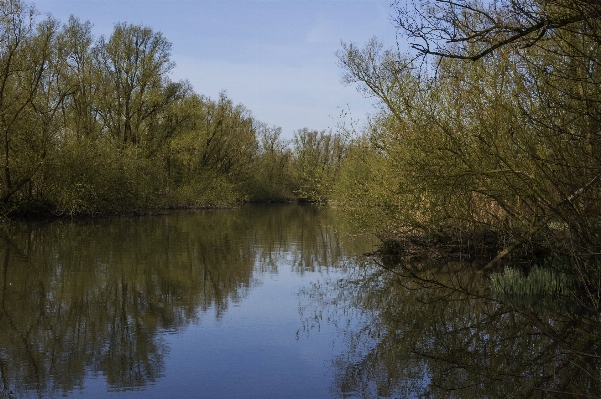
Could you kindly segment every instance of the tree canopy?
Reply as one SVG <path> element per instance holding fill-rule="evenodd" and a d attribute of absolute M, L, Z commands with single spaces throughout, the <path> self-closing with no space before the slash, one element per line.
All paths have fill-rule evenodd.
<path fill-rule="evenodd" d="M 575 33 L 595 42 L 600 43 L 601 4 L 594 0 L 498 0 L 492 1 L 470 0 L 418 0 L 410 5 L 400 0 L 395 0 L 394 5 L 397 15 L 395 21 L 411 43 L 412 47 L 420 53 L 475 61 L 506 45 L 515 45 L 525 48 L 538 44 L 544 47 L 544 42 L 548 39 Z"/>
<path fill-rule="evenodd" d="M 83 22 L 73 16 L 64 24 L 51 17 L 41 19 L 34 7 L 20 0 L 0 1 L 0 166 L 0 216 L 31 215 L 74 215 L 148 211 L 152 208 L 231 205 L 241 201 L 288 201 L 299 197 L 313 201 L 326 200 L 343 153 L 340 135 L 300 128 L 293 141 L 283 140 L 280 129 L 258 121 L 244 105 L 235 103 L 223 91 L 217 100 L 195 93 L 188 81 L 173 81 L 170 76 L 175 64 L 171 57 L 171 43 L 160 33 L 147 26 L 118 22 L 109 36 L 94 37 L 91 22 Z"/>
<path fill-rule="evenodd" d="M 397 50 L 386 50 L 375 38 L 362 48 L 352 43 L 344 45 L 337 55 L 347 83 L 358 83 L 360 90 L 377 98 L 382 108 L 362 142 L 374 154 L 367 158 L 353 157 L 353 162 L 360 162 L 390 182 L 384 190 L 371 173 L 363 179 L 344 175 L 356 173 L 357 165 L 342 172 L 348 208 L 372 206 L 378 208 L 384 219 L 373 216 L 385 237 L 411 233 L 423 236 L 458 236 L 457 230 L 497 237 L 494 246 L 500 251 L 488 266 L 494 265 L 509 254 L 525 248 L 593 254 L 601 250 L 601 238 L 599 234 L 600 188 L 601 66 L 599 62 L 600 38 L 600 7 L 597 2 L 572 0 L 543 1 L 515 0 L 489 2 L 436 0 L 432 2 L 395 2 L 396 19 L 400 32 L 412 46 L 414 53 L 404 54 Z M 358 192 L 381 192 L 378 196 L 364 196 L 358 201 Z"/>

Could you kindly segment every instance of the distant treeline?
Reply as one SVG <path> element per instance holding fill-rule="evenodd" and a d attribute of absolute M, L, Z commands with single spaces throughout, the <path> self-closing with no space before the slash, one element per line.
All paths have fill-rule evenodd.
<path fill-rule="evenodd" d="M 175 65 L 170 58 L 171 43 L 149 27 L 118 23 L 109 37 L 93 37 L 91 24 L 72 17 L 64 24 L 50 17 L 40 19 L 33 6 L 18 0 L 0 1 L 0 120 L 1 147 L 0 158 L 0 217 L 23 215 L 90 215 L 142 211 L 170 207 L 222 206 L 242 201 L 326 200 L 331 190 L 333 180 L 343 158 L 346 144 L 340 134 L 299 129 L 290 142 L 281 138 L 281 129 L 257 121 L 244 106 L 235 104 L 223 93 L 215 100 L 195 93 L 187 81 L 173 82 L 168 76 Z"/>

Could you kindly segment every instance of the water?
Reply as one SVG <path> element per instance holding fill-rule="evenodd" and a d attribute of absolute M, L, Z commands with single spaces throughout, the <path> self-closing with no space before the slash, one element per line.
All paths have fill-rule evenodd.
<path fill-rule="evenodd" d="M 263 398 L 332 397 L 332 360 L 344 350 L 339 328 L 325 323 L 318 328 L 310 327 L 301 311 L 308 298 L 299 293 L 316 282 L 342 279 L 348 266 L 357 262 L 357 256 L 372 249 L 373 239 L 350 239 L 331 211 L 313 206 L 283 205 L 279 206 L 245 206 L 240 209 L 182 212 L 158 216 L 12 225 L 3 237 L 0 312 L 0 368 L 2 397 L 94 397 Z"/>
<path fill-rule="evenodd" d="M 529 290 L 516 291 L 510 282 L 520 278 L 515 273 L 491 279 L 500 283 L 490 288 L 490 277 L 477 272 L 478 262 L 386 262 L 362 256 L 377 244 L 371 237 L 354 233 L 334 212 L 322 207 L 291 205 L 253 205 L 231 210 L 186 211 L 157 216 L 5 225 L 0 240 L 0 398 L 96 397 L 145 398 L 523 398 L 601 397 L 601 283 L 598 262 L 572 263 L 557 259 L 525 277 Z M 572 276 L 561 290 L 544 282 L 560 271 Z M 555 274 L 540 271 L 555 268 Z"/>

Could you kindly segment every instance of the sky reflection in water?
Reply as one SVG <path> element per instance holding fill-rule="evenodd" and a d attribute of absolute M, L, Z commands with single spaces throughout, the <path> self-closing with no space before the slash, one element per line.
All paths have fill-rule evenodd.
<path fill-rule="evenodd" d="M 332 359 L 343 349 L 334 326 L 325 325 L 318 331 L 305 329 L 299 312 L 301 288 L 317 280 L 342 277 L 345 263 L 372 248 L 373 241 L 349 241 L 333 214 L 322 208 L 307 206 L 251 206 L 225 211 L 180 212 L 163 216 L 11 226 L 4 236 L 0 326 L 1 397 L 82 397 L 200 397 L 332 397 Z"/>
<path fill-rule="evenodd" d="M 148 217 L 10 225 L 0 238 L 0 399 L 29 397 L 226 398 L 372 397 L 491 398 L 565 397 L 569 393 L 601 398 L 601 341 L 599 313 L 576 306 L 577 292 L 560 296 L 518 298 L 492 295 L 485 277 L 468 264 L 393 263 L 371 268 L 360 255 L 372 250 L 375 242 L 364 236 L 355 238 L 331 210 L 312 206 L 284 205 L 280 206 L 246 206 L 235 210 L 184 212 Z"/>

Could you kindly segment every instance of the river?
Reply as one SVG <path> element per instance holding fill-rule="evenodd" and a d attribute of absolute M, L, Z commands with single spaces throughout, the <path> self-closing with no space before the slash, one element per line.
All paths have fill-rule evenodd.
<path fill-rule="evenodd" d="M 94 397 L 261 398 L 332 397 L 332 360 L 344 350 L 344 338 L 336 327 L 323 322 L 316 328 L 315 314 L 304 314 L 308 287 L 342 278 L 346 269 L 361 261 L 358 256 L 372 249 L 374 241 L 368 237 L 353 238 L 332 212 L 323 207 L 292 205 L 250 205 L 228 210 L 177 211 L 165 215 L 17 224 L 7 227 L 2 244 L 3 269 L 0 280 L 0 351 L 1 397 Z"/>
<path fill-rule="evenodd" d="M 522 278 L 510 273 L 503 278 L 528 282 L 529 292 L 515 292 L 516 285 L 506 285 L 503 292 L 491 290 L 491 276 L 478 273 L 478 263 L 458 259 L 446 262 L 392 262 L 364 256 L 378 245 L 373 236 L 356 233 L 337 213 L 325 207 L 291 204 L 265 204 L 225 210 L 174 211 L 163 215 L 6 224 L 0 232 L 0 399 L 72 397 L 85 398 L 496 398 L 601 397 L 601 345 L 599 299 L 594 290 L 598 268 L 596 262 L 586 267 L 560 264 Z M 534 280 L 551 281 L 563 270 L 582 277 L 580 282 L 561 277 L 559 285 L 540 285 Z M 532 287 L 553 287 L 552 291 L 532 293 Z"/>

